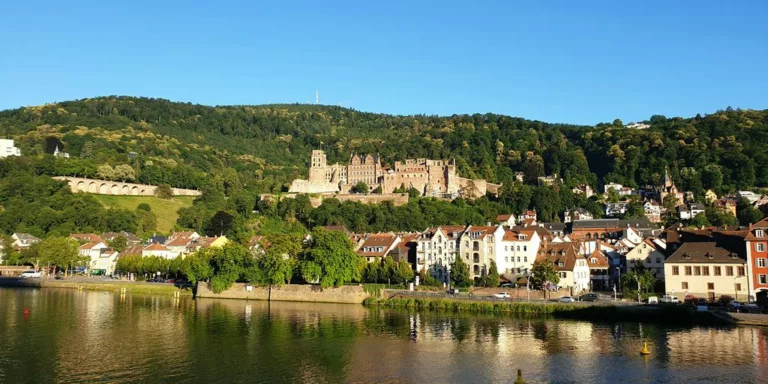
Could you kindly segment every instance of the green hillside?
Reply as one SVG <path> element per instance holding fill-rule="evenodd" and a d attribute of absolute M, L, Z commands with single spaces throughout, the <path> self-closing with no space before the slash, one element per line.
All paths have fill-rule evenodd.
<path fill-rule="evenodd" d="M 140 204 L 148 204 L 157 218 L 157 230 L 163 233 L 170 233 L 174 226 L 178 217 L 178 211 L 180 208 L 191 207 L 194 197 L 178 197 L 168 200 L 150 196 L 123 196 L 101 195 L 94 195 L 95 199 L 106 208 L 114 208 L 135 211 Z"/>
<path fill-rule="evenodd" d="M 341 223 L 355 230 L 419 230 L 428 225 L 451 222 L 476 223 L 494 219 L 496 213 L 536 208 L 542 221 L 556 220 L 565 208 L 580 206 L 599 216 L 601 212 L 600 202 L 571 194 L 571 187 L 586 183 L 598 190 L 608 181 L 635 187 L 660 184 L 667 168 L 679 189 L 693 191 L 700 202 L 708 188 L 720 194 L 768 186 L 768 111 L 728 109 L 692 118 L 650 116 L 648 129 L 629 129 L 619 120 L 591 127 L 548 123 L 494 114 L 439 116 L 398 116 L 362 112 L 339 107 L 309 105 L 205 106 L 158 99 L 110 96 L 0 111 L 0 136 L 14 138 L 25 156 L 0 160 L 0 202 L 6 210 L 0 213 L 0 228 L 6 233 L 21 228 L 39 234 L 103 228 L 137 228 L 148 232 L 151 223 L 145 213 L 129 210 L 133 206 L 115 204 L 129 209 L 98 211 L 98 219 L 87 220 L 66 207 L 73 200 L 91 207 L 94 201 L 84 196 L 67 197 L 47 180 L 32 181 L 45 176 L 68 175 L 131 181 L 203 190 L 205 195 L 192 206 L 179 208 L 176 224 L 211 234 L 227 233 L 240 239 L 260 230 L 262 224 L 284 222 L 288 231 L 319 225 Z M 293 178 L 305 177 L 311 149 L 325 148 L 330 161 L 345 162 L 351 153 L 380 153 L 385 164 L 408 158 L 456 158 L 459 174 L 505 184 L 501 196 L 443 204 L 416 198 L 405 207 L 368 207 L 331 200 L 314 210 L 304 201 L 287 201 L 276 206 L 257 204 L 259 193 L 285 191 Z M 537 177 L 555 173 L 564 179 L 557 189 L 536 186 Z M 52 208 L 56 215 L 24 216 L 24 209 Z M 72 155 L 68 160 L 44 154 L 56 145 Z M 174 215 L 162 218 L 162 229 L 170 228 Z M 524 172 L 524 183 L 515 183 L 515 172 Z M 46 196 L 20 195 L 17 188 Z M 643 215 L 636 204 L 630 215 Z"/>

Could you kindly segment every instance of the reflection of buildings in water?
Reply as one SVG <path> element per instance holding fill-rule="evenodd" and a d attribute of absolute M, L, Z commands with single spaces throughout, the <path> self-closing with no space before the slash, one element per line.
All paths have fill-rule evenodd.
<path fill-rule="evenodd" d="M 760 360 L 759 346 L 765 344 L 766 340 L 761 328 L 740 327 L 733 329 L 723 330 L 711 328 L 697 328 L 687 331 L 675 331 L 666 333 L 668 362 L 671 367 L 688 367 L 704 365 L 730 366 L 737 362 L 741 364 L 754 364 L 756 359 Z"/>

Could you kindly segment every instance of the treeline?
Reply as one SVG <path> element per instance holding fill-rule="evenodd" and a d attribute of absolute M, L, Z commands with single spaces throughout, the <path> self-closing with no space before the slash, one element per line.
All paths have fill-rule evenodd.
<path fill-rule="evenodd" d="M 140 235 L 151 234 L 156 228 L 157 218 L 147 205 L 133 211 L 121 209 L 108 209 L 101 205 L 91 194 L 73 194 L 67 183 L 55 180 L 47 176 L 37 176 L 37 169 L 23 159 L 2 159 L 0 163 L 0 225 L 0 233 L 9 234 L 16 232 L 29 233 L 38 237 L 53 236 L 68 236 L 73 233 L 106 232 L 128 231 Z"/>
<path fill-rule="evenodd" d="M 350 153 L 380 153 L 386 164 L 407 158 L 455 158 L 461 175 L 510 184 L 516 172 L 524 172 L 526 183 L 535 184 L 537 177 L 558 173 L 567 188 L 584 182 L 597 188 L 607 180 L 635 187 L 661 183 L 665 168 L 669 169 L 679 187 L 701 194 L 708 188 L 720 193 L 756 187 L 768 187 L 768 111 L 726 109 L 703 117 L 683 118 L 650 117 L 648 130 L 626 129 L 620 120 L 592 127 L 552 124 L 493 114 L 439 116 L 396 116 L 361 112 L 338 107 L 306 105 L 281 105 L 210 107 L 157 99 L 126 97 L 100 97 L 0 112 L 0 132 L 16 138 L 25 154 L 41 154 L 45 138 L 56 137 L 74 157 L 90 160 L 91 170 L 106 163 L 112 166 L 130 164 L 141 181 L 154 184 L 165 183 L 180 187 L 203 188 L 206 180 L 200 174 L 221 175 L 228 169 L 235 171 L 239 184 L 256 186 L 262 192 L 284 190 L 293 178 L 305 175 L 310 151 L 323 146 L 331 162 L 347 162 Z M 172 161 L 177 165 L 161 164 L 163 159 Z"/>

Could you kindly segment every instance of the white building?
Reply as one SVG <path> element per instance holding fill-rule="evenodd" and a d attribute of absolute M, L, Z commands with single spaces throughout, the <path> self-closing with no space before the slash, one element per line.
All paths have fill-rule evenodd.
<path fill-rule="evenodd" d="M 447 283 L 449 265 L 453 263 L 456 257 L 459 253 L 459 238 L 466 228 L 463 226 L 440 226 L 435 228 L 429 228 L 420 234 L 417 240 L 417 253 L 416 268 L 418 272 L 425 268 L 434 278 Z"/>
<path fill-rule="evenodd" d="M 609 217 L 614 216 L 619 216 L 625 214 L 628 208 L 629 204 L 626 202 L 620 202 L 616 203 L 610 203 L 606 204 L 605 211 L 605 215 Z"/>
<path fill-rule="evenodd" d="M 30 234 L 26 233 L 13 233 L 11 237 L 13 241 L 12 245 L 18 249 L 24 249 L 29 247 L 33 244 L 37 243 L 41 241 L 40 239 Z"/>
<path fill-rule="evenodd" d="M 627 272 L 631 272 L 635 270 L 636 264 L 642 264 L 647 269 L 651 271 L 656 279 L 664 279 L 664 249 L 651 238 L 647 238 L 639 245 L 626 254 L 626 266 Z"/>
<path fill-rule="evenodd" d="M 53 153 L 54 157 L 70 158 L 70 154 L 66 152 L 61 151 L 58 145 L 55 149 Z"/>
<path fill-rule="evenodd" d="M 460 255 L 464 257 L 464 261 L 469 265 L 471 278 L 479 278 L 488 274 L 490 266 L 490 260 L 496 260 L 497 246 L 501 241 L 505 232 L 504 228 L 501 224 L 497 226 L 468 226 L 460 237 L 459 247 Z"/>
<path fill-rule="evenodd" d="M 508 279 L 518 275 L 527 275 L 535 261 L 538 250 L 541 243 L 541 239 L 535 228 L 524 228 L 516 230 L 506 230 L 503 235 L 500 241 L 495 242 L 497 249 L 495 259 L 499 273 L 503 275 Z"/>
<path fill-rule="evenodd" d="M 610 189 L 614 189 L 617 193 L 623 189 L 624 188 L 622 184 L 614 183 L 608 183 L 604 185 L 604 193 L 607 194 L 609 193 Z"/>
<path fill-rule="evenodd" d="M 21 156 L 20 148 L 15 147 L 14 140 L 10 139 L 0 139 L 0 158 L 12 156 Z"/>

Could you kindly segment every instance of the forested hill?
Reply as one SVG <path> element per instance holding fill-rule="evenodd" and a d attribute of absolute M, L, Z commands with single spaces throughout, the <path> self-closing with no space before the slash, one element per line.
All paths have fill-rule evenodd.
<path fill-rule="evenodd" d="M 625 129 L 621 121 L 590 127 L 546 123 L 492 114 L 438 116 L 396 116 L 361 112 L 339 107 L 307 105 L 279 105 L 211 107 L 158 99 L 126 97 L 100 97 L 0 112 L 0 136 L 14 138 L 24 155 L 43 155 L 46 140 L 55 137 L 72 156 L 69 162 L 58 160 L 44 172 L 99 176 L 97 168 L 107 163 L 113 166 L 128 164 L 134 169 L 133 179 L 140 182 L 203 189 L 213 176 L 220 176 L 226 188 L 246 185 L 258 191 L 279 191 L 295 177 L 305 177 L 310 151 L 323 146 L 331 161 L 345 162 L 351 152 L 381 154 L 385 162 L 417 157 L 438 158 L 456 158 L 462 176 L 478 177 L 511 185 L 515 171 L 524 171 L 529 182 L 542 175 L 558 173 L 568 186 L 586 182 L 597 188 L 608 180 L 634 186 L 659 183 L 667 166 L 680 187 L 700 193 L 709 187 L 721 192 L 768 186 L 768 111 L 728 110 L 692 118 L 650 117 L 648 130 Z"/>

